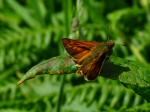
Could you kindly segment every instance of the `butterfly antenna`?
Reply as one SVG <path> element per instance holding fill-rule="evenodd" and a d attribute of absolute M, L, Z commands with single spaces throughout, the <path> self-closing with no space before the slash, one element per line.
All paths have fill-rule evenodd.
<path fill-rule="evenodd" d="M 126 40 L 122 40 L 120 41 L 121 40 L 114 42 L 119 45 L 127 46 L 128 44 Z"/>
<path fill-rule="evenodd" d="M 111 35 L 111 29 L 109 25 L 107 23 L 106 25 L 106 29 L 105 27 L 106 33 L 106 37 L 107 35 L 106 39 L 107 41 L 111 40 L 110 37 L 111 37 L 110 33 Z"/>
<path fill-rule="evenodd" d="M 110 39 L 109 35 L 107 33 L 107 37 L 106 40 L 109 41 Z"/>

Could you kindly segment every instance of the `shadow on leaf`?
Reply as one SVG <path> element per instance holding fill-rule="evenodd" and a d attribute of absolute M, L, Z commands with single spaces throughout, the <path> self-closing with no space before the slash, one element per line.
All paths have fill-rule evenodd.
<path fill-rule="evenodd" d="M 124 72 L 130 71 L 130 68 L 128 67 L 122 67 L 124 66 L 114 64 L 113 62 L 107 61 L 103 66 L 102 72 L 102 76 L 105 77 L 113 79 L 118 79 L 119 75 L 120 75 Z"/>

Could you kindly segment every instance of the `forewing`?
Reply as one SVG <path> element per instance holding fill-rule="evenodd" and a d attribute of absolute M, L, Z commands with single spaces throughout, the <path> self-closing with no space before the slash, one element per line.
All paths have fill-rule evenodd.
<path fill-rule="evenodd" d="M 74 57 L 75 60 L 77 64 L 81 64 L 85 58 L 91 55 L 91 52 L 92 48 L 93 48 L 98 45 L 100 44 L 97 42 L 82 41 L 69 39 L 67 38 L 63 38 L 63 44 L 68 53 L 73 57 Z"/>

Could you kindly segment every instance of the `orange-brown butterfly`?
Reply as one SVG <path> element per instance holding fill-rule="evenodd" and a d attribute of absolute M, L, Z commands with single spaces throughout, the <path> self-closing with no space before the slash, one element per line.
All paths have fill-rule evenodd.
<path fill-rule="evenodd" d="M 78 66 L 79 67 L 77 71 L 78 74 L 83 75 L 85 79 L 90 80 L 94 80 L 100 74 L 103 64 L 108 57 L 112 54 L 112 50 L 115 44 L 113 41 L 108 42 L 104 42 L 86 41 L 76 40 L 65 38 L 63 38 L 63 44 L 68 53 L 72 56 L 75 62 Z"/>

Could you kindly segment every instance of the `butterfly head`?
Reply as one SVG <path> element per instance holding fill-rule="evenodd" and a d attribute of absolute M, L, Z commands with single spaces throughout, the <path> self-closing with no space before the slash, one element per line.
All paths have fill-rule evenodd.
<path fill-rule="evenodd" d="M 114 41 L 110 41 L 105 43 L 109 49 L 112 49 L 113 48 L 115 44 Z"/>

